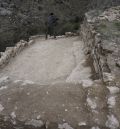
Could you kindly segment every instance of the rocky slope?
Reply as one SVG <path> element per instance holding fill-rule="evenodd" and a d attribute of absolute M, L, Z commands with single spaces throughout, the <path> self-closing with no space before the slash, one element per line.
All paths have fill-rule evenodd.
<path fill-rule="evenodd" d="M 0 3 L 0 46 L 0 50 L 5 50 L 6 45 L 7 46 L 11 46 L 12 45 L 21 39 L 29 39 L 27 38 L 31 35 L 40 34 L 45 32 L 45 26 L 44 24 L 47 17 L 50 12 L 54 12 L 59 18 L 60 19 L 59 22 L 58 33 L 64 33 L 66 29 L 66 31 L 73 30 L 79 27 L 79 24 L 72 26 L 72 24 L 78 22 L 86 10 L 89 0 L 74 0 L 76 1 L 70 0 L 49 0 L 51 1 L 45 0 L 24 0 L 26 1 L 20 0 L 1 0 Z"/>
<path fill-rule="evenodd" d="M 26 1 L 20 0 L 0 0 L 0 51 L 4 51 L 7 46 L 13 46 L 15 43 L 21 39 L 25 39 L 27 40 L 30 35 L 41 34 L 45 33 L 45 27 L 44 23 L 46 19 L 46 18 L 50 12 L 54 12 L 58 16 L 60 20 L 59 19 L 58 34 L 62 34 L 66 31 L 74 31 L 79 28 L 79 24 L 78 22 L 82 21 L 83 16 L 85 12 L 86 12 L 91 8 L 103 8 L 107 6 L 108 7 L 112 5 L 120 4 L 119 0 L 114 1 L 112 0 L 91 0 L 49 0 L 24 0 Z"/>
<path fill-rule="evenodd" d="M 118 0 L 91 0 L 89 4 L 90 8 L 93 9 L 103 9 L 108 8 L 112 6 L 116 6 L 120 5 L 120 1 Z"/>

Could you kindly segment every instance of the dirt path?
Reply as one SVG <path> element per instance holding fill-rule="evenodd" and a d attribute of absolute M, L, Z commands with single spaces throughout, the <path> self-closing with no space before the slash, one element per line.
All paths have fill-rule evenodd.
<path fill-rule="evenodd" d="M 16 57 L 1 71 L 0 76 L 0 113 L 6 116 L 10 116 L 11 122 L 15 125 L 16 119 L 24 121 L 31 125 L 37 125 L 41 126 L 41 123 L 46 121 L 54 123 L 61 129 L 69 129 L 78 128 L 82 129 L 83 125 L 87 129 L 91 128 L 95 129 L 99 129 L 100 126 L 102 129 L 106 129 L 106 121 L 109 125 L 110 121 L 107 121 L 108 114 L 107 97 L 107 92 L 106 88 L 102 85 L 100 81 L 95 82 L 90 79 L 91 73 L 90 67 L 84 67 L 86 60 L 83 51 L 83 44 L 78 37 L 73 37 L 71 38 L 63 38 L 56 40 L 51 39 L 47 40 L 36 39 L 36 43 L 23 51 Z M 118 123 L 114 123 L 116 124 L 112 126 L 118 126 Z M 55 127 L 51 129 L 58 129 Z"/>
<path fill-rule="evenodd" d="M 2 76 L 9 76 L 14 80 L 28 80 L 32 81 L 36 83 L 43 84 L 49 84 L 56 81 L 65 81 L 65 79 L 69 76 L 72 71 L 76 66 L 79 61 L 83 62 L 84 56 L 82 49 L 82 42 L 78 41 L 78 37 L 74 37 L 76 38 L 65 38 L 57 40 L 44 40 L 46 41 L 37 40 L 36 43 L 24 51 L 22 52 L 2 71 Z M 88 69 L 88 73 L 85 74 L 88 76 L 89 71 Z M 79 56 L 80 57 L 79 59 L 75 58 Z M 79 44 L 79 48 L 78 46 Z"/>

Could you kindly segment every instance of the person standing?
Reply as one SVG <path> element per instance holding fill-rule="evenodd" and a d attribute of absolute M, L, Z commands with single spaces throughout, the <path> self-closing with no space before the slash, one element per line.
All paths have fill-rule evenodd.
<path fill-rule="evenodd" d="M 56 29 L 58 18 L 53 14 L 55 13 L 50 13 L 50 15 L 48 17 L 46 24 L 46 40 L 48 37 L 48 33 L 50 36 L 54 36 L 55 39 L 56 37 Z"/>

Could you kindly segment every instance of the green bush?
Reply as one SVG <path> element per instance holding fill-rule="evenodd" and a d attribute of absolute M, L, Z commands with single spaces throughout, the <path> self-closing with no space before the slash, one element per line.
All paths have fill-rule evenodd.
<path fill-rule="evenodd" d="M 120 31 L 120 22 L 118 21 L 114 23 L 118 30 Z"/>
<path fill-rule="evenodd" d="M 101 23 L 99 27 L 103 29 L 106 29 L 107 27 L 106 23 Z"/>
<path fill-rule="evenodd" d="M 79 29 L 80 25 L 79 23 L 71 22 L 67 22 L 63 24 L 58 26 L 57 28 L 59 29 L 57 29 L 59 34 L 65 34 L 65 32 L 75 32 Z"/>

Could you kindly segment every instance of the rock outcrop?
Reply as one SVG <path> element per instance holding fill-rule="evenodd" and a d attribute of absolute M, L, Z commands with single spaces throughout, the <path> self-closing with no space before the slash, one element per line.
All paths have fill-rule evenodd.
<path fill-rule="evenodd" d="M 106 122 L 106 126 L 110 128 L 113 128 L 113 122 L 112 124 L 113 119 L 117 122 L 116 123 L 116 128 L 120 127 L 118 121 L 120 121 L 120 116 L 118 115 L 120 112 L 119 108 L 120 104 L 118 90 L 119 92 L 120 84 L 120 69 L 119 65 L 120 59 L 120 11 L 120 6 L 117 7 L 113 7 L 104 11 L 103 13 L 98 12 L 98 16 L 96 16 L 96 12 L 92 11 L 86 14 L 85 20 L 82 26 L 81 27 L 81 35 L 82 39 L 84 42 L 84 47 L 85 53 L 91 61 L 92 62 L 92 66 L 95 76 L 98 75 L 105 83 L 105 88 L 106 86 L 109 90 L 108 97 L 109 115 L 108 118 L 108 122 Z M 117 119 L 114 119 L 115 118 L 116 115 L 117 117 Z"/>
<path fill-rule="evenodd" d="M 94 70 L 98 75 L 99 73 L 99 77 L 105 79 L 105 75 L 109 76 L 108 75 L 112 74 L 112 75 L 106 78 L 107 79 L 109 80 L 115 77 L 117 78 L 119 76 L 120 72 L 119 64 L 120 58 L 120 37 L 119 39 L 120 31 L 120 16 L 119 9 L 120 11 L 120 6 L 116 7 L 115 7 L 108 9 L 102 13 L 97 16 L 96 15 L 97 12 L 92 11 L 86 14 L 85 20 L 82 26 L 81 27 L 81 36 L 84 42 L 85 52 L 86 55 L 90 56 L 93 61 Z"/>

